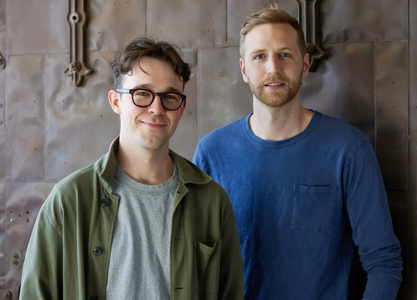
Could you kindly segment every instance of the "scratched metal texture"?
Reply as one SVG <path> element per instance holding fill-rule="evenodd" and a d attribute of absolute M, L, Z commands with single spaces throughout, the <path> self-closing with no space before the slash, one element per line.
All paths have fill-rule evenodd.
<path fill-rule="evenodd" d="M 111 1 L 107 0 L 88 0 L 88 9 L 89 21 L 87 29 L 87 33 L 88 37 L 87 41 L 88 51 L 93 52 L 115 52 L 119 50 L 138 35 L 146 33 L 146 22 L 147 18 L 146 9 L 146 5 L 147 1 L 143 0 L 115 0 Z"/>
<path fill-rule="evenodd" d="M 243 117 L 252 111 L 252 95 L 248 86 L 242 79 L 239 64 L 239 51 L 238 47 L 228 47 L 226 48 L 218 48 L 200 49 L 199 58 L 199 74 L 201 81 L 199 88 L 198 120 L 199 132 L 199 140 L 213 130 L 226 125 Z"/>
<path fill-rule="evenodd" d="M 176 131 L 169 141 L 170 147 L 176 152 L 180 154 L 189 160 L 192 160 L 193 154 L 198 141 L 198 130 L 197 126 L 198 118 L 198 80 L 197 57 L 197 53 L 196 49 L 183 49 L 184 59 L 186 62 L 190 64 L 191 72 L 190 80 L 185 87 L 184 93 L 187 97 L 185 110 Z"/>
<path fill-rule="evenodd" d="M 147 33 L 168 41 L 172 41 L 184 48 L 199 47 L 203 47 L 224 46 L 226 39 L 226 0 L 200 0 L 196 1 L 184 0 L 174 0 L 170 1 L 162 0 L 147 1 Z"/>
<path fill-rule="evenodd" d="M 285 10 L 294 17 L 298 18 L 298 3 L 294 0 L 282 0 L 278 1 L 264 0 L 253 1 L 229 0 L 227 2 L 227 46 L 239 46 L 240 39 L 239 34 L 241 27 L 246 18 L 246 17 L 262 8 L 267 7 L 272 4 L 277 3 Z"/>
<path fill-rule="evenodd" d="M 192 76 L 184 91 L 187 96 L 187 105 L 182 119 L 170 143 L 173 150 L 191 160 L 197 141 L 213 130 L 243 117 L 252 111 L 252 96 L 240 73 L 238 44 L 240 26 L 247 15 L 274 2 L 263 0 L 154 0 L 87 0 L 88 23 L 86 35 L 87 63 L 95 72 L 87 78 L 84 88 L 76 88 L 69 77 L 63 73 L 69 62 L 68 1 L 41 0 L 37 1 L 13 0 L 0 0 L 0 52 L 6 60 L 6 69 L 0 69 L 0 298 L 9 290 L 16 299 L 22 269 L 13 264 L 12 253 L 25 250 L 37 212 L 55 183 L 73 171 L 92 163 L 107 151 L 110 142 L 117 136 L 119 129 L 119 118 L 111 109 L 107 99 L 108 90 L 112 88 L 111 71 L 108 64 L 115 52 L 136 36 L 145 33 L 173 42 L 183 48 L 185 60 L 192 65 Z M 396 0 L 330 1 L 320 0 L 321 36 L 324 48 L 331 56 L 320 63 L 316 73 L 310 73 L 304 81 L 301 91 L 303 105 L 341 119 L 361 129 L 369 138 L 376 152 L 386 186 L 395 230 L 402 244 L 404 263 L 404 280 L 397 300 L 417 300 L 417 289 L 414 283 L 417 279 L 417 189 L 415 184 L 417 176 L 417 3 L 413 0 Z M 352 287 L 350 299 L 359 299 L 366 279 L 357 260 L 353 266 Z M 298 17 L 297 0 L 276 1 L 293 16 Z"/>
<path fill-rule="evenodd" d="M 69 32 L 67 23 L 68 5 L 67 1 L 42 0 L 38 1 L 12 0 L 4 0 L 0 2 L 5 2 L 6 10 L 6 15 L 7 47 L 9 55 L 23 55 L 39 53 L 64 52 L 68 52 L 69 41 L 68 40 Z"/>
<path fill-rule="evenodd" d="M 111 110 L 107 95 L 108 91 L 112 88 L 111 71 L 108 64 L 113 55 L 108 53 L 99 54 L 93 53 L 90 57 L 89 65 L 95 70 L 94 74 L 87 79 L 88 88 L 76 88 L 69 77 L 59 75 L 65 67 L 67 57 L 63 54 L 49 55 L 45 56 L 45 71 L 49 74 L 55 74 L 45 84 L 45 100 L 47 109 L 45 113 L 45 120 L 47 131 L 45 135 L 44 147 L 45 161 L 44 167 L 47 180 L 57 181 L 67 175 L 85 166 L 93 163 L 107 151 L 110 143 L 119 132 L 119 117 Z"/>

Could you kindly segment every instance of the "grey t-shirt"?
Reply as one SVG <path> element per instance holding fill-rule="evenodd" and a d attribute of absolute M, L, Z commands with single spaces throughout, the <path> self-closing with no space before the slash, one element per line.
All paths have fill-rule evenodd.
<path fill-rule="evenodd" d="M 106 294 L 106 300 L 133 299 L 170 299 L 170 249 L 172 218 L 175 197 L 179 179 L 177 168 L 175 164 L 173 176 L 164 183 L 156 185 L 147 185 L 137 182 L 129 177 L 117 166 L 114 179 L 114 194 L 120 196 L 120 200 L 114 230 L 110 258 L 110 262 Z"/>

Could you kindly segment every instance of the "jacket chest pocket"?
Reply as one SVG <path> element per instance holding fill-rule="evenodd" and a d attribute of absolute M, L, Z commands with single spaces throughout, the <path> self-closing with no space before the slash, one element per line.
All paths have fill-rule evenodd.
<path fill-rule="evenodd" d="M 198 292 L 202 294 L 207 294 L 218 293 L 219 282 L 220 274 L 220 267 L 221 253 L 222 241 L 220 240 L 215 242 L 213 248 L 197 241 L 194 241 L 194 254 L 195 276 L 196 287 Z"/>
<path fill-rule="evenodd" d="M 328 229 L 332 227 L 334 218 L 337 200 L 337 186 L 318 186 L 296 185 L 294 189 L 294 194 L 291 221 L 291 228 L 302 229 L 304 230 L 317 231 Z"/>

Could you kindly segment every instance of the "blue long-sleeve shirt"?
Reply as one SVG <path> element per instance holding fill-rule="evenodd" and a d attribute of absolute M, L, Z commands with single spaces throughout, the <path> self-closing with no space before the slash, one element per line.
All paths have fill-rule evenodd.
<path fill-rule="evenodd" d="M 337 119 L 314 112 L 313 118 L 303 132 L 289 139 L 281 141 L 265 141 L 255 136 L 250 129 L 248 123 L 249 116 L 209 134 L 200 141 L 195 152 L 194 162 L 225 188 L 232 202 L 238 228 L 244 264 L 245 280 L 245 299 L 322 300 L 348 299 L 348 283 L 354 249 L 357 244 L 362 266 L 368 273 L 368 280 L 363 299 L 391 300 L 395 298 L 401 282 L 402 261 L 400 244 L 394 233 L 384 185 L 376 158 L 368 138 L 359 130 Z"/>

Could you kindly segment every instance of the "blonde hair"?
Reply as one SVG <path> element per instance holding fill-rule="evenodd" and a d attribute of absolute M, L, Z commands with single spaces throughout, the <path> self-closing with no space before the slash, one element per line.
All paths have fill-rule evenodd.
<path fill-rule="evenodd" d="M 241 27 L 240 34 L 240 54 L 242 59 L 244 59 L 245 50 L 245 39 L 247 34 L 255 27 L 259 25 L 268 24 L 288 24 L 294 28 L 297 32 L 297 43 L 303 57 L 307 52 L 306 45 L 303 32 L 301 27 L 298 21 L 284 10 L 280 8 L 278 4 L 274 3 L 273 5 L 271 4 L 268 8 L 264 8 L 254 13 L 247 17 L 245 21 Z"/>

